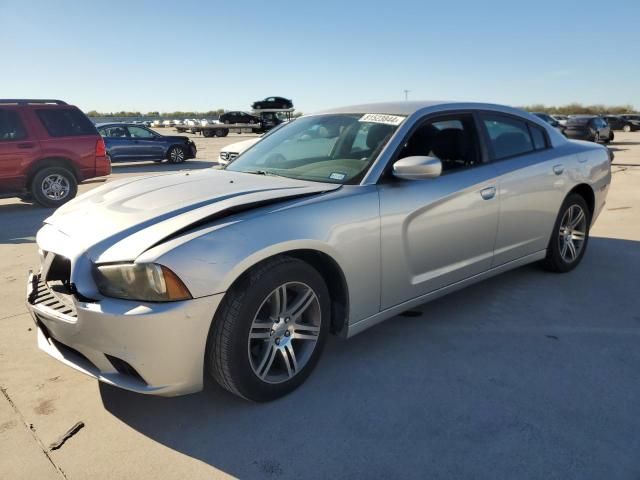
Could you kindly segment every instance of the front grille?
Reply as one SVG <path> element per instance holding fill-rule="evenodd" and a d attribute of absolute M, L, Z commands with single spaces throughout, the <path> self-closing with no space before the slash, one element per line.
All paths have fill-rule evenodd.
<path fill-rule="evenodd" d="M 235 152 L 220 152 L 220 159 L 221 159 L 225 161 L 231 161 L 235 159 L 239 154 Z"/>
<path fill-rule="evenodd" d="M 66 316 L 77 318 L 77 313 L 71 295 L 63 291 L 67 289 L 61 282 L 57 281 L 47 283 L 43 281 L 41 275 L 36 275 L 32 291 L 28 299 L 29 303 L 35 306 L 45 307 Z"/>

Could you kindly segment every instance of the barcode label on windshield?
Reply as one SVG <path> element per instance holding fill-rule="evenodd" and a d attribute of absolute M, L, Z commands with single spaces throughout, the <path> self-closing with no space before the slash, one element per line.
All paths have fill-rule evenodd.
<path fill-rule="evenodd" d="M 383 114 L 365 114 L 358 120 L 361 122 L 367 122 L 385 124 L 397 126 L 406 118 L 402 116 Z"/>

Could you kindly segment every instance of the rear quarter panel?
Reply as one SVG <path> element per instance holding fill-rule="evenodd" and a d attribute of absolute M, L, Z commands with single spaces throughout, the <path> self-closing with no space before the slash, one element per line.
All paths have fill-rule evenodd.
<path fill-rule="evenodd" d="M 27 110 L 30 119 L 30 123 L 39 140 L 41 153 L 40 158 L 31 165 L 31 170 L 37 167 L 38 161 L 54 158 L 66 159 L 72 162 L 74 169 L 79 181 L 96 176 L 96 142 L 101 138 L 98 134 L 67 137 L 51 137 L 33 109 Z"/>

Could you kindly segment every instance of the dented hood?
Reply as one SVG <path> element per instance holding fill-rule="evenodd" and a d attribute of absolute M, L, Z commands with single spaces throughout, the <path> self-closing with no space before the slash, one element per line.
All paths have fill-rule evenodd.
<path fill-rule="evenodd" d="M 131 261 L 146 250 L 178 232 L 236 211 L 259 206 L 278 201 L 335 190 L 339 185 L 303 181 L 280 177 L 208 169 L 206 170 L 173 173 L 144 177 L 136 177 L 108 183 L 76 198 L 60 208 L 44 222 L 69 238 L 72 243 L 81 248 L 93 261 L 104 262 Z"/>

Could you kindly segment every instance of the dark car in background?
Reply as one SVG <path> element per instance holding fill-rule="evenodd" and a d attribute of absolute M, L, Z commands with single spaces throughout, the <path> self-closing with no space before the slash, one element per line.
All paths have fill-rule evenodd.
<path fill-rule="evenodd" d="M 292 100 L 281 97 L 269 97 L 261 101 L 257 101 L 252 104 L 252 108 L 256 110 L 263 109 L 288 109 L 293 108 L 293 104 Z"/>
<path fill-rule="evenodd" d="M 627 132 L 634 131 L 640 129 L 640 125 L 638 124 L 635 125 L 621 116 L 613 115 L 607 115 L 603 117 L 607 122 L 612 130 L 621 130 Z"/>
<path fill-rule="evenodd" d="M 546 113 L 542 112 L 533 112 L 531 113 L 549 124 L 555 128 L 559 131 L 564 134 L 564 130 L 567 128 L 563 125 L 557 120 L 550 115 Z"/>
<path fill-rule="evenodd" d="M 229 111 L 231 112 L 226 112 L 219 117 L 219 122 L 226 124 L 234 124 L 238 123 L 245 124 L 256 124 L 260 123 L 260 118 L 249 113 L 240 111 Z"/>
<path fill-rule="evenodd" d="M 0 197 L 17 196 L 23 198 L 31 197 L 39 204 L 48 207 L 57 207 L 72 199 L 77 194 L 77 184 L 86 179 L 109 175 L 111 171 L 111 165 L 105 150 L 105 143 L 88 117 L 76 107 L 60 100 L 0 99 Z"/>
<path fill-rule="evenodd" d="M 571 139 L 584 140 L 602 143 L 610 143 L 614 138 L 614 134 L 609 125 L 602 117 L 591 115 L 578 115 L 568 118 L 564 135 Z"/>
<path fill-rule="evenodd" d="M 166 159 L 171 163 L 181 163 L 188 159 L 195 158 L 197 151 L 195 144 L 186 136 L 169 136 L 161 135 L 140 124 L 108 123 L 97 125 L 98 131 L 104 140 L 108 154 L 113 162 L 122 161 L 151 160 L 158 162 Z"/>
<path fill-rule="evenodd" d="M 629 130 L 624 130 L 627 131 L 633 131 L 640 130 L 640 115 L 638 114 L 623 114 L 625 115 L 620 115 L 620 117 L 629 122 L 630 126 Z"/>

